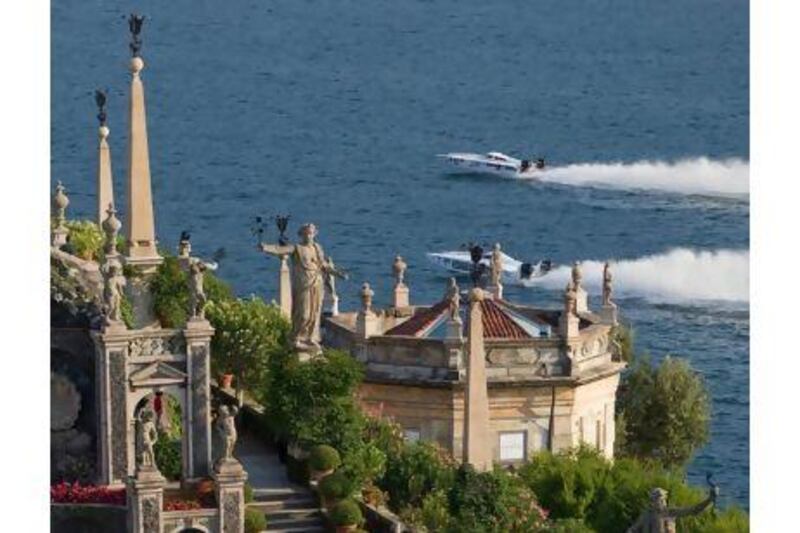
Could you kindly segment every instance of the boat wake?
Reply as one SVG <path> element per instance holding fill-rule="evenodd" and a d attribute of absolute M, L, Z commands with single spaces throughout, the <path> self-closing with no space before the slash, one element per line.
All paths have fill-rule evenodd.
<path fill-rule="evenodd" d="M 584 163 L 550 168 L 537 175 L 537 179 L 545 182 L 558 183 L 573 186 L 587 186 L 594 185 L 622 189 L 654 190 L 691 195 L 700 195 L 720 197 L 747 198 L 749 194 L 749 163 L 740 159 L 714 160 L 702 157 L 673 162 L 653 161 L 643 161 L 632 163 Z"/>
<path fill-rule="evenodd" d="M 611 261 L 614 284 L 614 298 L 640 297 L 655 303 L 682 303 L 704 301 L 749 302 L 749 250 L 695 250 L 677 247 L 665 253 L 629 260 Z M 582 262 L 583 282 L 590 294 L 600 294 L 604 261 L 587 260 Z M 571 277 L 571 266 L 560 266 L 531 285 L 562 291 Z"/>

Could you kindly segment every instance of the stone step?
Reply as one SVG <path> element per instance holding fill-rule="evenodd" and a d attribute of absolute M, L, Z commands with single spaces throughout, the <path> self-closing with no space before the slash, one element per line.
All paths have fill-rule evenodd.
<path fill-rule="evenodd" d="M 318 508 L 299 508 L 295 509 L 291 509 L 269 510 L 265 512 L 265 514 L 269 520 L 301 519 L 304 519 L 310 517 L 320 517 L 321 515 Z"/>
<path fill-rule="evenodd" d="M 265 502 L 270 501 L 278 501 L 304 499 L 314 499 L 314 494 L 308 490 L 285 490 L 277 491 L 271 490 L 255 489 L 253 492 L 253 496 L 255 501 Z"/>
<path fill-rule="evenodd" d="M 275 529 L 280 530 L 293 529 L 306 530 L 317 527 L 323 527 L 324 523 L 320 516 L 315 517 L 311 517 L 304 519 L 292 519 L 272 520 L 267 517 L 267 522 L 268 530 L 273 530 Z"/>
<path fill-rule="evenodd" d="M 269 526 L 266 532 L 271 533 L 322 533 L 327 531 L 326 527 L 321 526 L 315 527 L 287 528 L 289 529 L 274 529 Z"/>
<path fill-rule="evenodd" d="M 264 502 L 258 501 L 253 501 L 247 505 L 263 511 L 268 514 L 285 510 L 293 510 L 297 509 L 316 510 L 318 509 L 318 505 L 316 501 L 312 499 L 296 499 L 298 500 L 275 501 Z"/>

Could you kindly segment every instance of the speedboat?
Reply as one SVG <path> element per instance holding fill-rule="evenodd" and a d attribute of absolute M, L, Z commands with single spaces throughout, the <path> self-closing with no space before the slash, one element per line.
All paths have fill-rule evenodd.
<path fill-rule="evenodd" d="M 437 156 L 445 159 L 460 171 L 467 172 L 486 173 L 508 178 L 528 178 L 533 177 L 545 168 L 545 162 L 542 157 L 535 160 L 520 160 L 499 152 L 490 152 L 484 155 L 472 153 L 453 153 L 441 154 Z"/>
<path fill-rule="evenodd" d="M 502 282 L 506 284 L 523 285 L 547 274 L 553 267 L 553 262 L 547 259 L 534 263 L 519 261 L 500 251 L 502 262 Z M 458 250 L 460 251 L 430 252 L 426 254 L 429 261 L 455 275 L 466 276 L 471 274 L 473 267 L 470 251 Z M 479 267 L 486 276 L 491 269 L 491 260 L 493 251 L 490 249 L 484 252 L 479 263 Z"/>

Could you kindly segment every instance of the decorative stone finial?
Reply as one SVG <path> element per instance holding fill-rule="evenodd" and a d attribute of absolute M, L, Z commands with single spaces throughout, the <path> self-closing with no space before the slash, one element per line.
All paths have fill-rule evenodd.
<path fill-rule="evenodd" d="M 572 281 L 575 290 L 581 287 L 582 277 L 582 273 L 579 261 L 575 261 L 572 267 L 571 276 L 572 274 Z"/>
<path fill-rule="evenodd" d="M 362 310 L 365 315 L 371 313 L 372 303 L 374 292 L 371 288 L 369 284 L 365 282 L 362 286 L 361 292 Z"/>
<path fill-rule="evenodd" d="M 406 264 L 401 256 L 397 255 L 395 258 L 393 265 L 393 271 L 395 278 L 395 282 L 396 286 L 404 286 L 404 275 L 407 268 L 407 264 Z"/>
<path fill-rule="evenodd" d="M 116 216 L 117 211 L 115 209 L 113 203 L 109 203 L 106 211 L 107 217 L 102 224 L 102 228 L 105 234 L 105 242 L 104 249 L 107 256 L 117 255 L 117 251 L 116 247 L 117 243 L 117 235 L 122 226 L 122 224 Z"/>
<path fill-rule="evenodd" d="M 603 287 L 602 300 L 604 306 L 609 306 L 611 303 L 612 289 L 612 285 L 613 277 L 611 271 L 609 262 L 604 263 L 603 278 Z"/>
<path fill-rule="evenodd" d="M 470 290 L 470 301 L 475 303 L 483 301 L 485 297 L 485 294 L 483 289 L 476 287 Z"/>
<path fill-rule="evenodd" d="M 57 227 L 62 228 L 64 227 L 66 207 L 70 204 L 69 199 L 65 193 L 65 189 L 61 181 L 58 181 L 56 187 L 56 192 L 53 199 L 53 205 L 55 212 L 55 219 Z"/>
<path fill-rule="evenodd" d="M 102 134 L 103 129 L 106 125 L 106 121 L 107 117 L 106 112 L 107 92 L 98 88 L 95 92 L 95 101 L 98 108 L 98 113 L 97 118 L 101 127 L 101 137 L 105 138 L 108 134 L 106 129 L 105 135 Z"/>
<path fill-rule="evenodd" d="M 145 17 L 134 13 L 131 13 L 128 18 L 129 30 L 131 34 L 130 50 L 134 58 L 139 57 L 142 45 L 142 41 L 140 35 Z"/>

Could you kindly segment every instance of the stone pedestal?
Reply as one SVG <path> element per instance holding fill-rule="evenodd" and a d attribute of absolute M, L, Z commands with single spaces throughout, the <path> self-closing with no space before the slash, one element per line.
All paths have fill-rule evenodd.
<path fill-rule="evenodd" d="M 574 314 L 570 313 L 568 314 L 562 314 L 560 321 L 560 327 L 562 336 L 568 339 L 579 337 L 579 326 L 580 318 Z"/>
<path fill-rule="evenodd" d="M 394 287 L 393 308 L 405 308 L 410 305 L 409 290 L 408 286 L 404 284 L 399 284 Z"/>
<path fill-rule="evenodd" d="M 290 268 L 288 262 L 288 255 L 284 254 L 280 256 L 279 283 L 279 301 L 281 312 L 285 318 L 291 320 L 292 311 L 291 274 Z"/>
<path fill-rule="evenodd" d="M 448 367 L 451 372 L 455 372 L 459 379 L 465 376 L 463 325 L 461 320 L 453 320 L 449 319 L 447 323 L 447 328 L 444 340 L 444 344 L 448 355 Z"/>
<path fill-rule="evenodd" d="M 60 248 L 67 243 L 67 237 L 69 232 L 67 228 L 62 226 L 59 226 L 52 230 L 52 247 Z"/>
<path fill-rule="evenodd" d="M 166 485 L 166 480 L 154 466 L 147 469 L 141 469 L 137 472 L 135 477 L 128 478 L 127 483 L 128 518 L 128 533 L 161 533 L 163 526 L 163 491 Z"/>
<path fill-rule="evenodd" d="M 379 333 L 379 320 L 376 314 L 371 311 L 363 311 L 363 310 L 358 313 L 356 321 L 356 330 L 360 339 L 365 340 Z"/>
<path fill-rule="evenodd" d="M 608 324 L 613 326 L 618 324 L 618 312 L 616 304 L 611 302 L 603 305 L 600 310 L 599 314 L 603 323 Z"/>
<path fill-rule="evenodd" d="M 219 533 L 244 533 L 244 513 L 245 509 L 244 492 L 244 485 L 248 476 L 237 459 L 220 459 L 215 466 L 212 476 L 215 481 L 216 496 L 219 508 Z"/>

